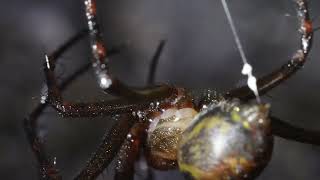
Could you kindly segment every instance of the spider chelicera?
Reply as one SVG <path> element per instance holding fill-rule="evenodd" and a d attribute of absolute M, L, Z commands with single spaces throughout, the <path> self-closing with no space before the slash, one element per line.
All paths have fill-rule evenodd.
<path fill-rule="evenodd" d="M 270 105 L 249 101 L 255 97 L 251 90 L 246 86 L 234 89 L 221 94 L 208 90 L 198 97 L 187 91 L 186 89 L 164 84 L 160 85 L 153 85 L 155 68 L 165 42 L 161 42 L 153 58 L 149 75 L 149 86 L 144 88 L 133 88 L 127 86 L 110 74 L 107 57 L 119 51 L 119 47 L 111 48 L 107 53 L 97 21 L 95 0 L 85 0 L 85 10 L 89 29 L 81 32 L 72 38 L 50 55 L 46 56 L 44 68 L 48 90 L 47 94 L 43 95 L 39 104 L 25 121 L 25 130 L 30 144 L 39 164 L 40 179 L 62 179 L 53 159 L 46 153 L 43 141 L 38 134 L 37 119 L 49 104 L 65 117 L 87 117 L 119 115 L 119 119 L 104 137 L 101 143 L 83 169 L 76 175 L 74 179 L 96 179 L 116 157 L 115 179 L 133 179 L 134 171 L 134 163 L 139 157 L 141 151 L 143 151 L 148 165 L 159 170 L 178 168 L 188 177 L 196 179 L 252 179 L 258 176 L 270 160 L 273 144 L 273 135 L 287 139 L 309 144 L 320 145 L 320 133 L 293 126 L 269 114 Z M 290 60 L 278 69 L 258 79 L 257 83 L 259 94 L 263 95 L 286 80 L 303 66 L 311 47 L 313 31 L 306 0 L 295 0 L 294 2 L 297 7 L 300 38 L 300 47 L 294 54 Z M 82 103 L 76 103 L 65 101 L 60 94 L 73 81 L 90 67 L 94 69 L 99 84 L 102 90 L 109 94 L 119 97 L 119 99 L 106 102 Z M 72 46 L 87 35 L 91 38 L 92 62 L 80 68 L 60 84 L 57 83 L 54 71 L 57 59 Z"/>

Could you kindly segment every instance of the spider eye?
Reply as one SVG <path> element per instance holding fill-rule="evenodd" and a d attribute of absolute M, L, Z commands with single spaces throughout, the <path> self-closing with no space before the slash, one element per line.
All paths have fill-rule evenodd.
<path fill-rule="evenodd" d="M 212 106 L 198 115 L 195 119 L 193 124 L 184 131 L 180 140 L 178 150 L 178 162 L 180 170 L 190 176 L 196 179 L 249 179 L 258 175 L 270 160 L 273 144 L 273 138 L 270 131 L 270 122 L 268 118 L 269 105 L 251 104 L 242 104 L 238 101 L 234 100 L 230 102 L 225 102 L 218 105 Z"/>

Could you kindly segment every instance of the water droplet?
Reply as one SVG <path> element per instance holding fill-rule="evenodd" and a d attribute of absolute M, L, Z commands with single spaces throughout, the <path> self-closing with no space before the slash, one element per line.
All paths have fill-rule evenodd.
<path fill-rule="evenodd" d="M 56 165 L 57 163 L 57 159 L 58 158 L 54 157 L 53 164 Z"/>

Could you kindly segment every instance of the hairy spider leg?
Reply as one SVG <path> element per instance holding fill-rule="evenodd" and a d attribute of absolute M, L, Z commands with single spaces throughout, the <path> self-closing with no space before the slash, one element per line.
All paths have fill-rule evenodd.
<path fill-rule="evenodd" d="M 167 43 L 167 39 L 162 39 L 160 42 L 154 55 L 150 61 L 149 70 L 149 72 L 147 76 L 147 85 L 151 85 L 155 84 L 155 81 L 157 70 L 159 64 L 159 60 L 163 52 L 164 48 Z M 154 174 L 152 170 L 148 165 L 146 168 L 147 174 L 146 179 L 149 180 L 153 180 L 154 178 Z M 144 145 L 141 149 L 140 155 L 144 155 L 145 152 Z M 144 137 L 143 141 L 147 140 L 146 139 L 146 137 Z M 146 136 L 147 136 L 147 134 L 143 134 Z"/>
<path fill-rule="evenodd" d="M 146 137 L 146 133 L 145 129 L 148 127 L 148 123 L 136 123 L 131 129 L 125 141 L 122 145 L 119 152 L 118 152 L 116 160 L 115 173 L 114 179 L 118 180 L 127 179 L 127 180 L 134 179 L 134 169 L 135 163 L 139 158 L 143 150 L 142 142 L 144 142 Z M 147 85 L 153 85 L 154 83 L 155 76 L 159 59 L 163 51 L 164 47 L 166 43 L 166 40 L 161 40 L 153 56 L 150 61 L 149 72 L 147 78 Z M 147 166 L 148 179 L 152 179 L 152 170 Z"/>
<path fill-rule="evenodd" d="M 134 99 L 138 99 L 145 98 L 145 94 L 138 89 L 131 88 L 124 84 L 118 79 L 112 76 L 109 70 L 109 65 L 108 67 L 109 60 L 107 57 L 107 51 L 105 46 L 103 42 L 102 33 L 100 29 L 99 24 L 97 21 L 97 11 L 96 0 L 84 0 L 87 21 L 89 29 L 89 35 L 90 39 L 93 58 L 92 64 L 100 87 L 102 89 L 106 92 L 112 95 Z"/>
<path fill-rule="evenodd" d="M 55 67 L 55 60 L 51 60 L 50 57 L 58 57 L 56 56 L 46 56 L 46 60 L 44 68 L 45 72 L 48 89 L 48 96 L 45 101 L 48 102 L 63 116 L 76 117 L 91 117 L 103 115 L 111 115 L 125 113 L 132 113 L 132 111 L 142 111 L 149 108 L 151 102 L 160 102 L 165 100 L 175 94 L 175 89 L 166 85 L 155 87 L 148 87 L 140 90 L 141 94 L 142 94 L 147 98 L 139 100 L 133 100 L 128 105 L 128 101 L 116 100 L 106 102 L 90 103 L 76 103 L 64 101 L 61 95 L 61 90 L 58 86 L 57 81 L 55 77 L 54 71 Z M 113 135 L 107 135 L 104 139 L 102 144 L 99 147 L 96 152 L 91 158 L 84 169 L 80 173 L 76 178 L 88 177 L 92 177 L 92 174 L 97 175 L 101 173 L 105 167 L 107 167 L 113 157 L 112 155 L 117 152 L 119 148 L 115 147 L 110 149 L 110 144 L 117 144 L 116 140 L 108 137 Z M 110 131 L 114 133 L 119 131 L 115 128 L 123 126 L 118 124 Z M 105 156 L 104 152 L 109 152 L 111 155 L 109 156 Z M 68 48 L 58 48 L 66 50 Z M 73 43 L 67 43 L 71 46 Z M 72 38 L 77 40 L 78 38 Z M 101 167 L 102 169 L 96 168 Z M 101 155 L 102 152 L 104 155 Z M 92 170 L 95 169 L 95 172 Z M 75 40 L 72 41 L 76 42 Z"/>
<path fill-rule="evenodd" d="M 43 140 L 38 136 L 38 132 L 37 121 L 39 117 L 43 112 L 46 106 L 46 104 L 42 104 L 40 102 L 28 117 L 24 119 L 24 129 L 28 139 L 31 148 L 37 159 L 40 179 L 51 179 L 56 180 L 61 179 L 61 174 L 60 176 L 59 171 L 56 167 L 53 159 L 49 157 L 45 149 L 45 146 Z"/>
<path fill-rule="evenodd" d="M 59 112 L 64 116 L 75 117 L 91 117 L 103 115 L 111 115 L 114 113 L 126 113 L 130 112 L 135 109 L 142 109 L 143 107 L 139 107 L 132 104 L 122 106 L 118 104 L 109 102 L 86 103 L 76 103 L 64 101 L 61 95 L 61 91 L 58 86 L 57 81 L 55 77 L 54 70 L 54 65 L 50 61 L 49 57 L 46 55 L 46 60 L 47 62 L 44 69 L 45 70 L 46 80 L 48 88 L 48 94 L 47 101 Z"/>
<path fill-rule="evenodd" d="M 48 59 L 49 59 L 49 58 L 48 57 Z M 26 129 L 27 129 L 27 128 L 26 127 Z"/>
<path fill-rule="evenodd" d="M 263 95 L 289 78 L 299 70 L 304 65 L 306 61 L 312 45 L 313 34 L 314 30 L 312 26 L 312 21 L 310 20 L 309 11 L 308 5 L 306 0 L 295 0 L 297 7 L 298 18 L 300 25 L 300 49 L 296 51 L 291 60 L 285 64 L 279 69 L 274 71 L 266 76 L 259 78 L 257 82 L 260 95 Z M 320 145 L 320 132 L 318 131 L 307 130 L 299 127 L 294 126 L 276 117 L 271 117 L 271 123 L 273 134 L 288 140 L 291 140 L 303 143 L 311 144 L 316 145 Z M 248 100 L 255 97 L 254 95 L 247 86 L 244 86 L 239 88 L 231 90 L 225 94 L 225 97 L 230 98 L 239 98 L 243 100 Z"/>
<path fill-rule="evenodd" d="M 124 129 L 125 132 L 129 133 L 125 139 L 118 153 L 119 148 L 115 148 L 111 151 L 108 143 L 113 146 L 118 145 L 117 142 L 112 142 L 116 140 L 110 139 L 109 134 L 103 138 L 103 142 L 94 153 L 94 154 L 88 162 L 86 167 L 80 173 L 75 179 L 93 179 L 103 172 L 103 171 L 110 163 L 112 161 L 114 156 L 106 156 L 106 152 L 112 152 L 113 154 L 118 152 L 117 157 L 115 171 L 115 179 L 129 179 L 134 177 L 134 162 L 138 159 L 141 148 L 141 141 L 145 135 L 145 131 L 147 123 L 136 122 L 130 130 Z M 163 48 L 165 44 L 165 41 L 160 41 L 158 47 L 153 56 L 152 61 L 159 58 Z M 142 110 L 143 108 L 137 109 Z M 115 126 L 112 130 L 114 130 Z"/>
<path fill-rule="evenodd" d="M 120 180 L 124 179 L 129 180 L 133 180 L 134 178 L 134 168 L 135 162 L 139 157 L 141 151 L 142 143 L 143 143 L 146 136 L 146 129 L 149 125 L 146 123 L 136 123 L 131 129 L 127 136 L 125 141 L 122 145 L 117 155 L 115 169 L 115 174 L 114 179 L 116 180 Z"/>
<path fill-rule="evenodd" d="M 39 102 L 32 112 L 24 120 L 24 129 L 28 139 L 30 145 L 32 150 L 36 157 L 39 164 L 39 173 L 41 179 L 61 179 L 59 172 L 55 167 L 53 159 L 48 156 L 45 150 L 44 144 L 44 140 L 40 139 L 42 138 L 38 136 L 38 126 L 37 128 L 39 118 L 42 114 L 44 110 L 48 105 L 46 101 L 44 102 Z M 82 30 L 74 36 L 68 40 L 49 56 L 55 61 L 65 52 L 73 46 L 77 42 L 81 40 L 87 34 L 87 30 Z M 91 66 L 90 62 L 86 64 L 82 65 L 79 69 L 74 72 L 60 84 L 59 89 L 62 91 L 67 88 L 70 84 L 82 74 L 86 72 Z M 122 44 L 121 46 L 117 46 L 110 48 L 109 56 L 116 54 L 123 48 Z"/>
<path fill-rule="evenodd" d="M 61 177 L 58 170 L 55 166 L 53 159 L 48 156 L 45 150 L 44 144 L 44 140 L 41 139 L 38 135 L 38 129 L 37 125 L 38 123 L 38 119 L 41 115 L 48 104 L 45 102 L 43 103 L 39 102 L 39 103 L 30 114 L 29 116 L 24 119 L 24 128 L 30 145 L 32 150 L 36 157 L 39 164 L 39 174 L 41 179 L 61 179 Z M 50 55 L 53 59 L 59 58 L 63 52 L 67 51 L 72 45 L 83 38 L 86 33 L 83 33 L 86 31 L 81 31 L 71 38 Z M 59 88 L 64 89 L 81 74 L 89 69 L 90 66 L 85 65 L 75 72 L 62 83 Z"/>
<path fill-rule="evenodd" d="M 47 99 L 54 108 L 64 116 L 73 117 L 91 117 L 105 115 L 110 115 L 120 113 L 128 113 L 140 110 L 147 109 L 152 101 L 156 101 L 162 99 L 171 95 L 174 89 L 166 85 L 164 85 L 153 87 L 148 87 L 140 90 L 140 95 L 144 95 L 144 99 L 132 99 L 128 105 L 128 100 L 124 101 L 118 100 L 105 102 L 83 103 L 76 103 L 72 102 L 64 101 L 62 97 L 61 92 L 58 86 L 54 71 L 55 67 L 55 61 L 50 59 L 50 56 L 46 56 L 45 60 L 46 60 L 44 67 L 45 75 L 48 88 L 48 97 Z"/>
<path fill-rule="evenodd" d="M 299 23 L 300 43 L 300 47 L 295 53 L 289 61 L 283 65 L 278 69 L 258 79 L 257 82 L 258 90 L 260 95 L 263 95 L 268 92 L 275 87 L 276 87 L 289 78 L 299 70 L 305 63 L 311 47 L 312 46 L 313 32 L 312 23 L 309 16 L 309 12 L 308 5 L 306 0 L 294 0 L 297 7 L 298 19 Z M 246 86 L 244 86 L 239 88 L 233 89 L 227 92 L 225 95 L 226 98 L 238 98 L 244 100 L 248 100 L 255 97 L 252 91 Z"/>
<path fill-rule="evenodd" d="M 26 134 L 32 149 L 39 163 L 40 169 L 40 174 L 42 178 L 48 178 L 55 179 L 53 178 L 59 179 L 58 171 L 55 167 L 52 160 L 46 155 L 45 149 L 43 144 L 43 140 L 38 136 L 38 130 L 37 126 L 39 117 L 43 112 L 46 107 L 47 107 L 48 103 L 46 102 L 40 102 L 34 109 L 27 118 L 24 119 L 24 126 Z M 68 40 L 49 56 L 55 64 L 58 58 L 65 52 L 72 47 L 75 43 L 79 41 L 87 35 L 88 30 L 82 30 L 74 36 Z M 91 63 L 88 63 L 83 65 L 76 71 L 62 82 L 59 88 L 62 91 L 68 86 L 77 78 L 91 67 Z M 119 51 L 125 46 L 122 43 L 121 45 L 110 48 L 110 56 L 120 52 Z"/>
<path fill-rule="evenodd" d="M 84 168 L 80 172 L 74 179 L 93 179 L 97 178 L 110 163 L 116 155 L 126 138 L 128 133 L 137 120 L 137 117 L 134 117 L 131 113 L 127 114 L 120 115 L 120 117 L 112 127 L 110 131 L 107 132 L 103 138 L 103 140 Z"/>
<path fill-rule="evenodd" d="M 57 85 L 56 79 L 54 73 L 54 64 L 49 57 L 51 56 L 46 56 L 46 63 L 44 68 L 46 76 L 48 88 L 48 101 L 60 112 L 65 116 L 76 117 L 83 117 L 105 115 L 111 115 L 119 113 L 126 113 L 145 109 L 149 107 L 150 101 L 138 104 L 119 104 L 118 99 L 114 102 L 84 103 L 75 103 L 63 101 L 59 87 Z M 121 143 L 124 139 L 121 135 L 126 134 L 129 130 L 131 126 L 129 126 L 127 132 L 125 126 L 118 123 L 113 127 L 111 131 L 104 137 L 103 142 L 88 162 L 86 166 L 79 174 L 75 179 L 90 178 L 88 179 L 94 178 L 100 174 L 107 167 L 122 143 Z M 167 85 L 160 88 L 153 88 L 144 90 L 145 95 L 151 97 L 158 97 L 151 100 L 162 99 L 169 95 L 166 93 L 168 89 Z M 127 122 L 128 125 L 129 125 L 133 118 L 127 118 L 123 123 Z M 119 129 L 116 129 L 121 127 L 122 131 L 120 135 Z"/>
<path fill-rule="evenodd" d="M 148 127 L 148 123 L 136 123 L 130 130 L 125 141 L 122 145 L 119 152 L 118 152 L 116 160 L 115 173 L 114 179 L 117 180 L 127 179 L 128 180 L 133 180 L 135 172 L 134 171 L 135 162 L 138 160 L 142 152 L 143 147 L 142 144 L 144 142 L 147 135 L 146 130 Z M 163 51 L 164 47 L 166 43 L 166 40 L 161 40 L 153 56 L 150 61 L 149 72 L 147 78 L 147 85 L 153 85 L 155 77 L 157 65 L 158 65 L 159 59 Z M 152 173 L 150 168 L 148 168 L 148 178 L 152 180 Z"/>

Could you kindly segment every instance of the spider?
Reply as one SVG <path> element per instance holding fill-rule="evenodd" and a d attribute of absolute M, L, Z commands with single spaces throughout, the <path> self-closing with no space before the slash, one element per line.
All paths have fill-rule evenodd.
<path fill-rule="evenodd" d="M 96 14 L 96 0 L 84 0 L 85 9 L 88 25 L 88 30 L 84 30 L 70 39 L 54 52 L 45 57 L 44 68 L 48 93 L 42 96 L 39 104 L 24 121 L 25 130 L 30 144 L 39 164 L 40 179 L 62 179 L 54 159 L 50 158 L 45 149 L 44 142 L 38 134 L 37 122 L 44 109 L 49 105 L 54 108 L 65 117 L 90 117 L 119 115 L 119 119 L 104 137 L 101 143 L 86 164 L 73 179 L 96 179 L 112 161 L 116 160 L 114 179 L 133 179 L 135 162 L 143 152 L 149 166 L 161 170 L 167 170 L 177 168 L 189 178 L 196 179 L 253 179 L 258 176 L 267 165 L 272 154 L 273 140 L 274 135 L 290 140 L 316 145 L 320 145 L 320 136 L 319 132 L 307 130 L 291 125 L 269 114 L 270 104 L 253 102 L 254 94 L 247 86 L 236 88 L 220 94 L 212 90 L 205 90 L 202 95 L 196 95 L 186 89 L 166 84 L 154 85 L 154 78 L 157 62 L 166 41 L 161 41 L 153 58 L 148 79 L 149 85 L 143 88 L 133 88 L 124 84 L 110 73 L 108 63 L 109 57 L 120 51 L 122 47 L 114 47 L 107 51 L 103 42 Z M 300 47 L 288 62 L 272 72 L 258 79 L 257 83 L 259 94 L 263 95 L 286 80 L 294 74 L 304 65 L 312 43 L 313 29 L 306 0 L 294 0 L 298 14 L 300 41 Z M 61 94 L 73 81 L 90 68 L 94 69 L 98 84 L 104 92 L 120 98 L 107 102 L 77 103 L 65 101 Z M 58 58 L 72 46 L 88 35 L 91 42 L 92 62 L 81 67 L 61 83 L 57 82 L 54 70 Z"/>

